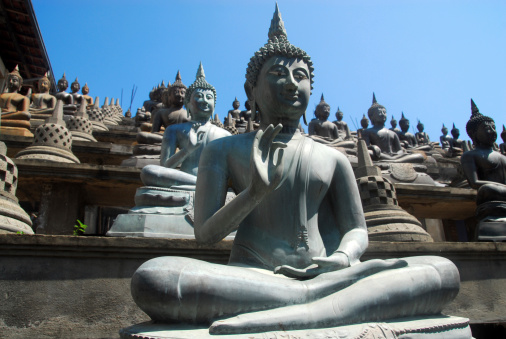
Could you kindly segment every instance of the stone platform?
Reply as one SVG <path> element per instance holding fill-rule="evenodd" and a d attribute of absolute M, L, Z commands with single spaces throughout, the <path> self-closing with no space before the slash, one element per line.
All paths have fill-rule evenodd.
<path fill-rule="evenodd" d="M 381 338 L 386 339 L 468 339 L 472 338 L 468 318 L 440 316 L 422 319 L 413 318 L 377 323 L 365 323 L 329 328 L 298 330 L 285 331 L 283 330 L 261 333 L 234 334 L 224 335 L 211 335 L 206 327 L 200 327 L 177 324 L 159 324 L 147 322 L 131 326 L 120 331 L 120 339 L 172 339 L 209 338 L 252 339 L 280 338 L 315 339 L 377 339 Z"/>

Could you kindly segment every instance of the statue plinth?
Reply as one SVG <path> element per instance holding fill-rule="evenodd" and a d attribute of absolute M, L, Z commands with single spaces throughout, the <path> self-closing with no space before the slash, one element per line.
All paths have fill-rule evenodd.
<path fill-rule="evenodd" d="M 476 216 L 479 221 L 477 225 L 475 234 L 478 241 L 506 241 L 506 202 L 502 201 L 490 201 L 478 205 L 476 209 Z"/>
<path fill-rule="evenodd" d="M 33 137 L 34 136 L 30 131 L 30 130 L 26 128 L 14 127 L 5 126 L 1 126 L 0 129 L 0 134 L 8 135 L 21 136 Z M 1 122 L 4 123 L 4 121 Z"/>

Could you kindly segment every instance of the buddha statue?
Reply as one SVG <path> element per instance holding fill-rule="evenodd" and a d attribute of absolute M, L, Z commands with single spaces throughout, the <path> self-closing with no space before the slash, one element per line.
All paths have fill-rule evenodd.
<path fill-rule="evenodd" d="M 442 135 L 440 138 L 441 148 L 446 151 L 448 151 L 452 145 L 453 144 L 453 140 L 451 136 L 448 135 L 448 128 L 443 124 L 441 129 Z"/>
<path fill-rule="evenodd" d="M 431 145 L 430 139 L 428 134 L 425 132 L 424 131 L 424 125 L 418 119 L 417 127 L 418 131 L 415 135 L 417 142 L 420 145 Z"/>
<path fill-rule="evenodd" d="M 81 103 L 82 95 L 77 92 L 81 89 L 80 83 L 78 82 L 78 78 L 76 77 L 75 81 L 71 83 L 71 95 L 73 96 L 73 100 L 74 104 L 78 105 Z"/>
<path fill-rule="evenodd" d="M 74 102 L 74 96 L 66 91 L 68 87 L 68 82 L 64 73 L 61 79 L 58 80 L 57 85 L 57 92 L 55 96 L 57 100 L 61 100 L 63 104 L 63 113 L 69 115 L 74 114 L 77 110 L 77 106 Z"/>
<path fill-rule="evenodd" d="M 459 139 L 460 135 L 460 131 L 456 128 L 454 123 L 453 122 L 453 127 L 451 131 L 452 139 L 452 143 L 451 148 L 453 153 L 456 154 L 461 155 L 463 151 L 466 147 L 465 143 L 463 140 Z"/>
<path fill-rule="evenodd" d="M 500 150 L 501 154 L 506 155 L 506 129 L 504 125 L 503 126 L 503 131 L 502 131 L 500 136 L 503 141 L 504 142 L 500 144 Z"/>
<path fill-rule="evenodd" d="M 0 95 L 0 114 L 1 118 L 0 133 L 8 135 L 33 136 L 33 135 L 30 131 L 30 121 L 31 115 L 29 112 L 29 107 L 30 103 L 29 98 L 17 92 L 23 86 L 23 79 L 20 74 L 17 64 L 15 68 L 7 77 L 7 91 L 1 94 Z"/>
<path fill-rule="evenodd" d="M 210 120 L 214 111 L 216 99 L 216 89 L 206 81 L 203 67 L 200 63 L 195 82 L 186 91 L 184 103 L 192 117 L 192 121 L 169 125 L 164 134 L 159 165 L 147 165 L 142 168 L 141 179 L 145 186 L 138 189 L 135 198 L 136 206 L 126 214 L 119 217 L 107 235 L 112 236 L 144 236 L 153 237 L 160 236 L 176 238 L 194 238 L 193 223 L 192 219 L 194 195 L 201 153 L 210 142 L 230 135 L 227 131 L 214 125 Z M 141 218 L 145 222 L 138 222 Z"/>
<path fill-rule="evenodd" d="M 51 116 L 57 101 L 56 97 L 50 94 L 49 95 L 50 83 L 46 73 L 38 82 L 38 89 L 39 93 L 32 94 L 31 99 L 31 104 L 29 110 L 32 119 L 46 119 Z"/>
<path fill-rule="evenodd" d="M 390 162 L 409 162 L 414 163 L 419 162 L 423 162 L 424 158 L 422 154 L 418 153 L 408 153 L 402 149 L 398 135 L 394 132 L 385 128 L 386 114 L 386 108 L 383 106 L 377 103 L 374 92 L 373 97 L 372 105 L 368 110 L 368 115 L 373 127 L 365 129 L 362 133 L 362 137 L 365 141 L 371 153 L 373 160 L 376 160 Z"/>
<path fill-rule="evenodd" d="M 391 120 L 390 122 L 391 126 L 390 130 L 398 134 L 402 131 L 398 128 L 397 127 L 397 121 L 392 114 Z"/>
<path fill-rule="evenodd" d="M 459 288 L 459 272 L 450 260 L 434 256 L 359 262 L 368 245 L 367 228 L 352 167 L 345 156 L 302 135 L 297 128 L 308 104 L 314 78 L 311 57 L 288 41 L 282 19 L 276 6 L 267 44 L 254 54 L 247 68 L 245 89 L 253 111 L 261 111 L 260 129 L 256 132 L 216 140 L 208 144 L 202 151 L 195 197 L 195 238 L 201 244 L 217 243 L 232 231 L 237 229 L 228 265 L 214 264 L 191 258 L 177 257 L 163 257 L 150 260 L 139 267 L 132 278 L 131 289 L 136 304 L 155 321 L 159 330 L 165 322 L 208 325 L 210 334 L 257 333 L 274 330 L 283 330 L 283 336 L 290 336 L 290 330 L 309 329 L 419 316 L 422 323 L 433 317 L 442 321 L 447 317 L 438 317 L 443 307 L 457 295 Z M 229 186 L 239 194 L 225 205 L 225 195 Z M 135 335 L 128 328 L 121 333 Z M 185 337 L 193 336 L 189 327 Z"/>
<path fill-rule="evenodd" d="M 228 115 L 232 115 L 232 117 L 236 122 L 240 120 L 241 116 L 241 110 L 239 109 L 240 105 L 240 103 L 237 98 L 236 96 L 232 104 L 233 108 L 233 109 L 228 111 Z"/>
<path fill-rule="evenodd" d="M 506 223 L 504 219 L 506 216 L 506 157 L 493 149 L 494 144 L 497 138 L 497 134 L 494 121 L 493 119 L 480 113 L 478 108 L 471 98 L 471 103 L 472 115 L 466 126 L 467 133 L 472 140 L 475 148 L 464 153 L 461 158 L 461 162 L 464 173 L 471 187 L 478 190 L 476 199 L 477 209 L 476 213 L 479 224 L 477 228 L 477 236 L 478 240 L 506 240 Z"/>
<path fill-rule="evenodd" d="M 245 103 L 245 110 L 241 111 L 240 116 L 243 120 L 247 121 L 251 120 L 251 115 L 252 115 L 251 111 L 251 107 L 248 100 L 246 100 Z"/>
<path fill-rule="evenodd" d="M 324 96 L 322 93 L 321 99 L 315 110 L 316 119 L 314 119 L 309 123 L 308 130 L 308 134 L 311 136 L 315 136 L 323 138 L 330 141 L 337 139 L 339 136 L 338 129 L 336 125 L 328 121 L 328 118 L 330 114 L 330 105 L 324 101 Z"/>
<path fill-rule="evenodd" d="M 343 118 L 344 114 L 338 107 L 337 111 L 335 115 L 337 120 L 336 119 L 333 123 L 337 126 L 338 132 L 339 137 L 343 139 L 344 140 L 348 140 L 352 139 L 351 133 L 347 123 L 343 121 Z"/>
<path fill-rule="evenodd" d="M 153 87 L 151 91 L 149 93 L 149 100 L 144 101 L 143 106 L 144 110 L 147 112 L 151 112 L 155 106 L 157 106 L 160 102 L 155 100 L 156 98 L 156 87 Z"/>
<path fill-rule="evenodd" d="M 406 119 L 403 113 L 404 112 L 400 113 L 402 114 L 401 118 L 399 122 L 399 126 L 401 127 L 401 131 L 398 135 L 402 145 L 406 148 L 412 148 L 418 146 L 417 140 L 413 134 L 409 132 L 410 123 L 408 119 Z"/>
<path fill-rule="evenodd" d="M 94 103 L 94 102 L 92 97 L 88 95 L 89 91 L 89 88 L 86 82 L 81 91 L 82 91 L 82 98 L 84 98 L 85 99 L 87 103 L 87 107 L 89 108 L 93 107 Z"/>
<path fill-rule="evenodd" d="M 364 113 L 363 116 L 361 120 L 360 119 L 361 128 L 357 130 L 357 136 L 358 138 L 362 138 L 362 132 L 366 129 L 368 128 L 369 124 L 369 120 Z"/>
<path fill-rule="evenodd" d="M 183 108 L 185 95 L 187 88 L 182 82 L 179 70 L 177 73 L 175 82 L 167 88 L 169 90 L 164 91 L 162 95 L 163 108 L 156 110 L 151 132 L 154 133 L 160 132 L 162 126 L 166 128 L 171 125 L 178 124 L 190 121 L 187 111 Z"/>

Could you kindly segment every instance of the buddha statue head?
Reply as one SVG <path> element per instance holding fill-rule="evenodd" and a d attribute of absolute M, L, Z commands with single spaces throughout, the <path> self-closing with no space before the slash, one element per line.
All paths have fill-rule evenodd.
<path fill-rule="evenodd" d="M 339 122 L 343 120 L 344 115 L 342 111 L 340 111 L 339 106 L 335 115 L 338 122 L 339 120 Z"/>
<path fill-rule="evenodd" d="M 82 93 L 83 95 L 87 95 L 89 92 L 89 88 L 86 82 L 82 89 Z"/>
<path fill-rule="evenodd" d="M 443 123 L 441 131 L 444 136 L 446 136 L 448 133 L 448 128 L 443 124 L 445 123 Z"/>
<path fill-rule="evenodd" d="M 391 127 L 393 129 L 395 129 L 397 126 L 397 121 L 392 114 L 392 117 L 390 121 Z"/>
<path fill-rule="evenodd" d="M 260 112 L 262 125 L 283 121 L 283 126 L 297 127 L 301 115 L 307 125 L 305 114 L 312 88 L 314 67 L 310 57 L 306 52 L 290 43 L 287 38 L 287 34 L 277 4 L 275 10 L 268 34 L 268 42 L 255 53 L 251 58 L 246 71 L 245 91 L 250 102 L 252 113 L 252 120 L 255 120 L 256 111 Z"/>
<path fill-rule="evenodd" d="M 182 80 L 180 72 L 179 69 L 176 75 L 175 82 L 170 86 L 169 91 L 169 97 L 170 104 L 176 107 L 182 107 L 184 103 L 186 91 L 187 91 L 187 87 L 182 83 Z"/>
<path fill-rule="evenodd" d="M 76 77 L 75 81 L 71 83 L 71 92 L 73 93 L 77 93 L 81 87 L 80 86 L 79 81 L 78 83 L 78 78 Z"/>
<path fill-rule="evenodd" d="M 417 128 L 420 133 L 422 133 L 424 131 L 424 127 L 423 123 L 422 123 L 418 120 Z"/>
<path fill-rule="evenodd" d="M 64 73 L 61 79 L 58 80 L 57 84 L 58 92 L 65 92 L 68 87 L 68 81 L 67 81 L 65 73 Z"/>
<path fill-rule="evenodd" d="M 360 123 L 363 129 L 364 129 L 368 128 L 369 124 L 369 121 L 365 114 L 363 114 L 363 118 L 361 119 Z"/>
<path fill-rule="evenodd" d="M 321 99 L 319 103 L 316 107 L 315 111 L 315 115 L 318 119 L 322 121 L 326 121 L 328 118 L 330 114 L 330 105 L 324 101 L 324 96 L 322 93 Z"/>
<path fill-rule="evenodd" d="M 162 102 L 163 93 L 167 90 L 167 86 L 166 88 L 164 81 L 162 80 L 161 84 L 156 88 L 154 95 L 154 100 L 158 102 Z"/>
<path fill-rule="evenodd" d="M 23 79 L 20 74 L 18 65 L 17 64 L 13 71 L 9 73 L 8 78 L 7 87 L 9 92 L 12 93 L 17 93 L 22 86 L 23 84 Z"/>
<path fill-rule="evenodd" d="M 503 140 L 504 143 L 506 143 L 506 129 L 505 125 L 503 125 L 503 129 L 500 135 L 502 140 Z"/>
<path fill-rule="evenodd" d="M 494 120 L 491 118 L 480 113 L 478 108 L 471 98 L 471 106 L 472 114 L 469 120 L 466 125 L 466 129 L 467 133 L 472 140 L 475 145 L 479 146 L 492 147 L 497 138 L 497 134 Z"/>
<path fill-rule="evenodd" d="M 451 131 L 451 134 L 452 136 L 455 140 L 459 138 L 460 134 L 460 133 L 459 129 L 456 128 L 454 123 L 453 122 L 453 127 Z"/>
<path fill-rule="evenodd" d="M 149 93 L 149 99 L 153 101 L 154 101 L 155 95 L 155 87 L 153 87 L 151 91 Z"/>
<path fill-rule="evenodd" d="M 399 125 L 403 133 L 404 131 L 404 133 L 408 132 L 410 125 L 410 123 L 408 119 L 406 119 L 402 111 L 401 115 L 402 113 L 401 119 L 399 121 Z"/>
<path fill-rule="evenodd" d="M 371 107 L 368 110 L 368 116 L 370 120 L 373 125 L 379 125 L 384 126 L 384 124 L 386 120 L 386 108 L 383 106 L 377 103 L 377 101 L 375 97 L 375 93 L 373 91 L 373 96 L 372 103 Z"/>
<path fill-rule="evenodd" d="M 236 96 L 235 99 L 232 104 L 234 109 L 234 110 L 238 110 L 240 106 L 240 102 L 238 100 Z"/>
<path fill-rule="evenodd" d="M 202 63 L 200 63 L 196 76 L 195 82 L 189 86 L 185 94 L 184 106 L 186 106 L 188 114 L 192 116 L 192 120 L 205 122 L 209 120 L 213 114 L 216 101 L 216 91 L 214 87 L 206 81 L 205 75 Z"/>

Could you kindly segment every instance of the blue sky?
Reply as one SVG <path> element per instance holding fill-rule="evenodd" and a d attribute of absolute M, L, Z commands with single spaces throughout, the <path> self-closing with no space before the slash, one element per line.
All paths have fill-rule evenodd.
<path fill-rule="evenodd" d="M 315 68 L 315 83 L 307 114 L 309 121 L 322 93 L 331 107 L 331 119 L 339 106 L 352 130 L 370 106 L 373 90 L 379 102 L 387 108 L 388 120 L 394 115 L 399 121 L 402 110 L 414 129 L 419 118 L 432 139 L 438 141 L 442 123 L 450 126 L 454 121 L 461 132 L 461 138 L 468 139 L 464 127 L 470 116 L 470 98 L 474 99 L 481 112 L 494 118 L 499 131 L 506 122 L 506 1 L 397 0 L 383 1 L 319 1 L 279 0 L 279 6 L 290 41 L 311 55 Z M 179 69 L 187 87 L 194 81 L 198 65 L 202 60 L 207 79 L 217 90 L 216 112 L 222 120 L 236 96 L 243 106 L 246 96 L 243 88 L 246 67 L 250 57 L 267 41 L 267 34 L 275 5 L 275 1 L 203 1 L 134 1 L 130 0 L 86 1 L 60 1 L 32 0 L 42 35 L 57 79 L 65 72 L 70 83 L 78 76 L 82 87 L 87 81 L 92 97 L 99 96 L 101 104 L 106 96 L 120 98 L 123 89 L 123 108 L 128 109 L 133 84 L 139 87 L 132 106 L 133 113 L 147 99 L 149 91 L 163 80 L 173 82 Z"/>

